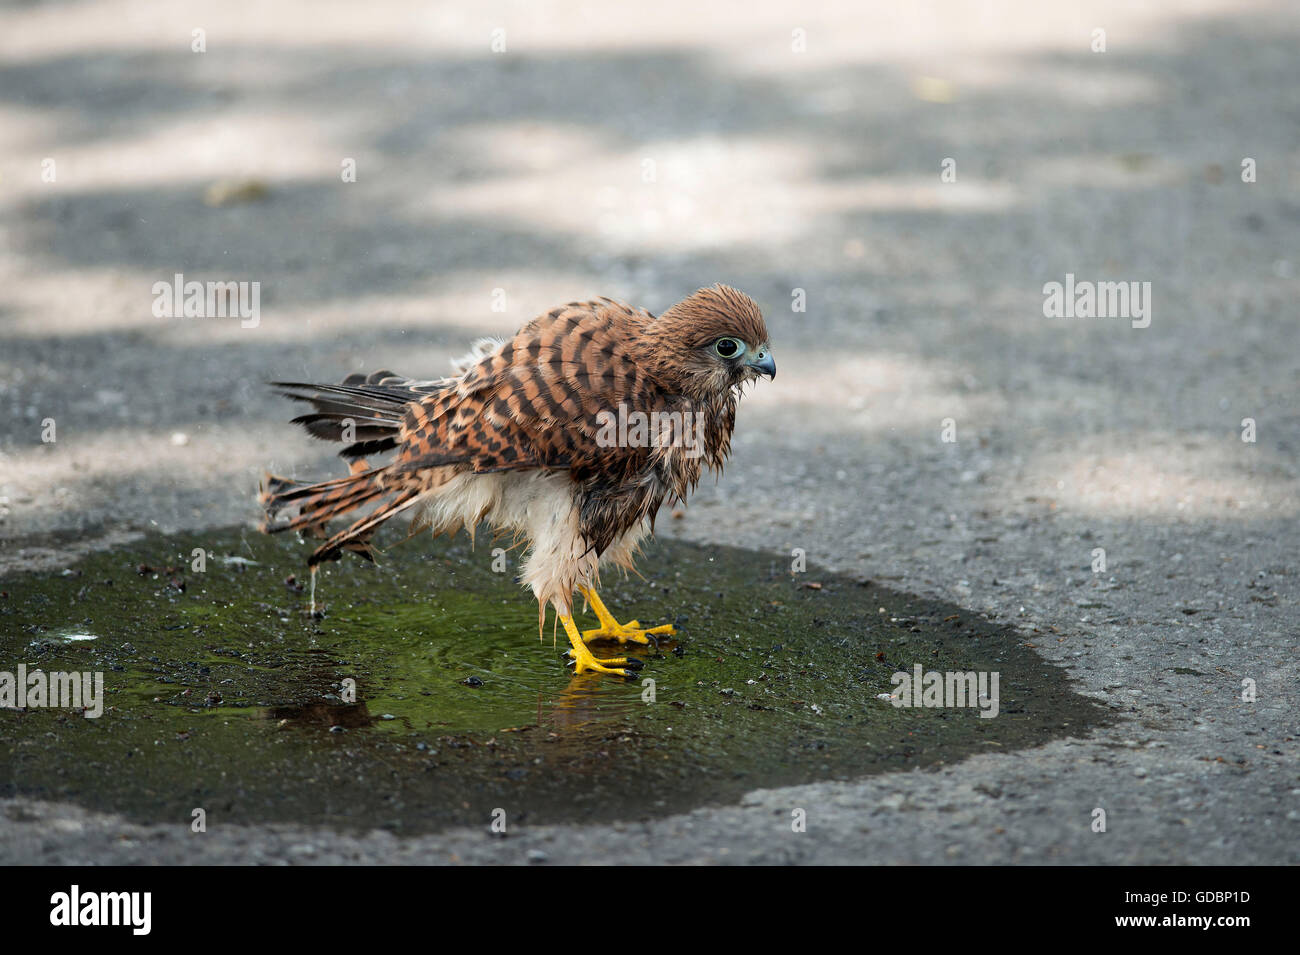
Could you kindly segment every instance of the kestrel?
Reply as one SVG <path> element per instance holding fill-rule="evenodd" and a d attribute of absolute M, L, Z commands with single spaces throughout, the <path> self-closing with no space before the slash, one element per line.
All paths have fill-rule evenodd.
<path fill-rule="evenodd" d="M 529 544 L 519 578 L 538 598 L 540 627 L 553 606 L 572 646 L 568 654 L 577 674 L 588 670 L 628 677 L 643 664 L 634 657 L 595 658 L 587 644 L 602 640 L 649 645 L 655 635 L 674 633 L 672 625 L 643 628 L 636 620 L 621 625 L 597 595 L 600 568 L 611 564 L 631 570 L 639 542 L 653 530 L 656 513 L 665 502 L 683 501 L 706 469 L 720 473 L 728 454 L 742 386 L 776 371 L 762 314 L 753 299 L 732 288 L 719 285 L 698 291 L 659 316 L 606 298 L 560 306 L 524 325 L 511 340 L 481 339 L 447 378 L 419 381 L 384 372 L 349 376 L 339 385 L 274 382 L 286 397 L 309 403 L 316 409 L 293 420 L 317 438 L 346 443 L 339 455 L 351 462 L 349 475 L 312 485 L 268 475 L 262 491 L 266 532 L 293 529 L 326 538 L 326 523 L 349 512 L 364 511 L 351 525 L 327 538 L 307 560 L 312 568 L 349 550 L 372 560 L 370 538 L 377 526 L 403 512 L 412 511 L 412 529 L 453 534 L 463 526 L 471 533 L 482 521 Z M 600 627 L 580 633 L 573 619 L 574 592 L 581 593 L 599 619 Z M 365 458 L 393 451 L 389 463 L 372 467 Z M 275 521 L 285 508 L 295 511 L 287 521 Z"/>

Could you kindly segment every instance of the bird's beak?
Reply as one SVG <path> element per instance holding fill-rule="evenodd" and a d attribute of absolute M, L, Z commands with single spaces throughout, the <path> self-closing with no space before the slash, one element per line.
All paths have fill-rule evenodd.
<path fill-rule="evenodd" d="M 776 365 L 773 357 L 769 349 L 764 348 L 759 351 L 758 355 L 754 360 L 747 363 L 747 367 L 753 369 L 761 375 L 765 375 L 771 379 L 775 379 L 776 369 Z"/>

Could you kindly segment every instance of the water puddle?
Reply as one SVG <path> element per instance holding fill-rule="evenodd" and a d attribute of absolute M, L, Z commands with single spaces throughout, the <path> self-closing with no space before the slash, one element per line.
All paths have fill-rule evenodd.
<path fill-rule="evenodd" d="M 103 714 L 90 720 L 67 708 L 0 709 L 0 794 L 24 794 L 123 813 L 136 821 L 189 823 L 193 808 L 205 808 L 210 824 L 290 822 L 423 833 L 458 824 L 486 825 L 499 808 L 515 823 L 633 820 L 734 801 L 747 790 L 951 763 L 973 753 L 1010 750 L 1087 732 L 1106 718 L 1105 710 L 1072 692 L 1061 671 L 1045 663 L 1013 632 L 957 607 L 814 571 L 791 577 L 785 560 L 766 554 L 664 541 L 651 546 L 640 565 L 646 580 L 606 580 L 602 595 L 621 618 L 678 623 L 679 635 L 650 650 L 632 650 L 647 663 L 636 683 L 564 670 L 549 624 L 539 644 L 535 602 L 504 573 L 493 572 L 492 545 L 420 540 L 389 547 L 375 567 L 353 559 L 323 569 L 317 584 L 318 617 L 308 613 L 303 544 L 238 531 L 148 539 L 86 558 L 62 573 L 16 575 L 0 582 L 0 671 L 104 672 Z M 877 697 L 894 689 L 890 676 L 919 665 L 926 671 L 998 673 L 998 715 L 982 719 L 979 706 L 897 708 Z M 204 570 L 194 570 L 196 548 L 204 553 Z"/>

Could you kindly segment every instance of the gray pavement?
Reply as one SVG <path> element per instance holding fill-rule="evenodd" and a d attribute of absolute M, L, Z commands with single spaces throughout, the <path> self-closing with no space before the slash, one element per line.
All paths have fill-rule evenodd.
<path fill-rule="evenodd" d="M 1300 91 L 1294 80 L 1300 13 L 1289 3 L 959 4 L 865 10 L 828 4 L 659 4 L 590 15 L 580 6 L 402 4 L 154 5 L 98 1 L 0 8 L 0 573 L 65 567 L 88 548 L 113 546 L 143 529 L 198 530 L 252 522 L 255 479 L 266 468 L 309 476 L 331 468 L 327 449 L 291 432 L 263 381 L 389 367 L 408 375 L 439 374 L 475 335 L 507 332 L 552 305 L 604 293 L 659 311 L 699 286 L 723 280 L 755 296 L 767 312 L 780 377 L 743 402 L 732 465 L 660 533 L 769 551 L 954 602 L 1021 627 L 1026 641 L 1121 718 L 1093 735 L 920 772 L 752 793 L 739 805 L 618 827 L 529 827 L 501 840 L 475 830 L 406 839 L 282 827 L 225 829 L 197 843 L 183 827 L 148 827 L 26 798 L 0 800 L 0 858 L 10 862 L 750 862 L 1240 864 L 1300 862 L 1300 685 L 1297 556 L 1300 345 Z M 151 286 L 179 272 L 191 279 L 260 281 L 260 320 L 155 318 Z M 1045 317 L 1044 284 L 1076 280 L 1151 282 L 1150 319 Z M 790 833 L 790 808 L 808 809 L 808 832 Z M 1107 832 L 1090 831 L 1095 808 L 1107 810 Z"/>

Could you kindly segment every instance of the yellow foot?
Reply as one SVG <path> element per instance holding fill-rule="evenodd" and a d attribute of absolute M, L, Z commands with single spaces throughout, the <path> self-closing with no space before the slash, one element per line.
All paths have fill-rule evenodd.
<path fill-rule="evenodd" d="M 601 640 L 616 640 L 621 644 L 631 642 L 643 645 L 657 645 L 657 641 L 653 639 L 655 635 L 673 635 L 676 631 L 672 625 L 663 625 L 651 628 L 643 628 L 636 619 L 624 624 L 619 624 L 593 588 L 580 587 L 579 590 L 591 605 L 601 624 L 600 628 L 584 631 L 582 635 L 584 642 L 591 642 Z"/>
<path fill-rule="evenodd" d="M 571 642 L 571 650 L 567 653 L 577 675 L 589 670 L 624 677 L 631 677 L 643 666 L 643 662 L 633 657 L 598 658 L 593 655 L 586 645 L 571 616 L 561 616 L 560 619 Z"/>
<path fill-rule="evenodd" d="M 664 625 L 652 628 L 641 628 L 638 621 L 633 620 L 624 625 L 614 622 L 610 625 L 602 625 L 602 627 L 582 632 L 582 640 L 587 643 L 602 640 L 617 640 L 621 645 L 630 642 L 643 645 L 657 645 L 657 641 L 653 639 L 655 635 L 670 635 L 676 632 L 672 625 Z"/>

